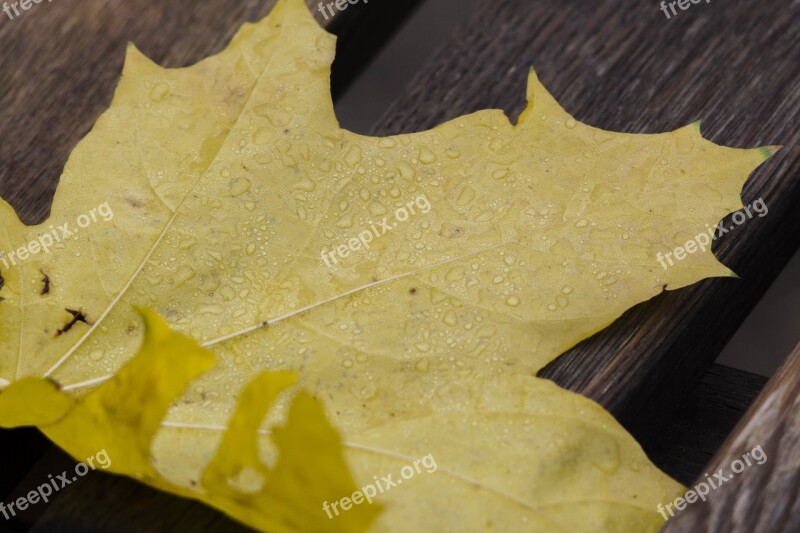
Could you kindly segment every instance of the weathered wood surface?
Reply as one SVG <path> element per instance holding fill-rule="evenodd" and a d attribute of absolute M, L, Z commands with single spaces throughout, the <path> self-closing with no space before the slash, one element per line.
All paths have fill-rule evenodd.
<path fill-rule="evenodd" d="M 34 533 L 86 533 L 90 532 L 141 533 L 209 532 L 244 533 L 254 531 L 219 512 L 196 501 L 177 497 L 154 489 L 128 478 L 107 474 L 97 469 L 64 489 L 65 492 L 49 503 L 40 517 L 30 516 L 28 522 L 35 522 L 29 530 Z M 74 468 L 74 461 L 57 450 L 53 449 L 54 461 L 46 461 L 47 468 L 36 468 L 41 474 L 30 481 L 33 486 L 49 473 L 55 473 Z"/>
<path fill-rule="evenodd" d="M 648 451 L 651 459 L 666 472 L 685 485 L 691 484 L 703 470 L 767 383 L 766 377 L 715 364 L 701 379 L 699 383 L 673 413 L 662 420 L 658 434 L 649 436 L 650 441 L 640 442 Z"/>
<path fill-rule="evenodd" d="M 718 143 L 738 147 L 779 144 L 789 146 L 748 179 L 743 195 L 745 205 L 762 196 L 769 208 L 769 215 L 749 221 L 715 242 L 714 253 L 744 279 L 713 279 L 682 290 L 665 293 L 627 312 L 611 327 L 572 349 L 540 374 L 602 403 L 641 440 L 658 433 L 662 420 L 693 387 L 800 244 L 800 151 L 797 147 L 800 137 L 800 4 L 791 0 L 700 3 L 668 21 L 655 2 L 621 0 L 548 2 L 541 0 L 499 0 L 485 3 L 459 35 L 455 36 L 418 76 L 405 97 L 396 102 L 375 131 L 381 134 L 416 131 L 482 108 L 501 108 L 514 118 L 523 109 L 526 77 L 531 64 L 544 84 L 578 120 L 608 130 L 642 133 L 669 131 L 703 118 L 703 135 Z"/>
<path fill-rule="evenodd" d="M 769 382 L 766 388 L 704 470 L 711 473 L 723 470 L 723 476 L 727 478 L 733 470 L 741 470 L 718 488 L 710 492 L 705 503 L 698 501 L 689 505 L 669 520 L 663 531 L 667 533 L 697 532 L 720 533 L 749 533 L 753 532 L 794 533 L 800 530 L 800 381 L 800 343 Z M 741 457 L 759 445 L 767 458 L 761 464 L 751 460 L 751 467 Z M 742 461 L 745 465 L 734 465 L 734 461 Z M 704 476 L 695 483 L 705 480 Z"/>

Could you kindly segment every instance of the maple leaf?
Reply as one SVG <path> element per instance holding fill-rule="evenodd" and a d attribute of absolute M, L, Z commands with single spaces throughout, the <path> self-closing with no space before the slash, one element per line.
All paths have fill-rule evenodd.
<path fill-rule="evenodd" d="M 709 276 L 731 275 L 707 249 L 663 270 L 655 256 L 678 247 L 740 205 L 742 181 L 774 151 L 725 148 L 703 139 L 696 124 L 662 135 L 609 133 L 580 123 L 566 113 L 530 73 L 527 108 L 514 126 L 500 110 L 482 111 L 419 133 L 381 138 L 362 137 L 339 128 L 331 102 L 329 80 L 335 38 L 320 29 L 300 0 L 281 0 L 263 22 L 244 26 L 224 52 L 186 69 L 162 69 L 131 47 L 112 105 L 68 159 L 48 222 L 27 228 L 6 203 L 0 204 L 1 246 L 12 251 L 105 205 L 114 216 L 90 224 L 3 270 L 0 310 L 0 374 L 7 389 L 0 396 L 0 425 L 36 425 L 77 458 L 106 447 L 116 471 L 181 495 L 200 499 L 255 527 L 273 530 L 364 529 L 380 508 L 363 502 L 329 519 L 322 507 L 426 455 L 436 458 L 437 470 L 379 494 L 388 505 L 376 524 L 389 530 L 488 527 L 536 530 L 638 530 L 659 526 L 656 504 L 671 500 L 681 487 L 653 467 L 630 436 L 600 407 L 534 376 L 538 370 L 569 347 L 609 324 L 633 304 Z M 154 309 L 179 336 L 148 312 L 143 323 L 135 307 Z M 343 442 L 328 425 L 318 404 L 298 388 L 319 399 Z M 284 371 L 296 371 L 298 386 L 290 389 Z M 354 471 L 350 479 L 340 454 Z"/>

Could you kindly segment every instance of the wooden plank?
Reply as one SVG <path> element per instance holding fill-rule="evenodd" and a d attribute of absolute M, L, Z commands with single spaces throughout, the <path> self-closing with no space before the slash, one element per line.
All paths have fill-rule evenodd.
<path fill-rule="evenodd" d="M 154 533 L 172 533 L 176 531 L 243 533 L 253 531 L 223 514 L 199 502 L 182 498 L 148 487 L 129 478 L 111 475 L 98 470 L 88 474 L 63 490 L 58 497 L 42 507 L 44 512 L 29 517 L 30 531 L 48 533 L 55 531 L 62 533 L 108 532 L 123 533 L 139 533 L 143 531 Z M 38 469 L 43 472 L 45 481 L 47 473 L 55 473 L 74 468 L 74 462 L 63 453 L 58 463 L 47 461 L 49 471 Z M 36 479 L 32 479 L 30 484 L 35 488 Z"/>
<path fill-rule="evenodd" d="M 800 466 L 800 343 L 769 382 L 761 395 L 703 471 L 713 473 L 723 470 L 722 476 L 730 479 L 708 494 L 706 502 L 696 501 L 667 521 L 664 533 L 695 532 L 746 533 L 754 532 L 793 533 L 800 531 L 800 496 L 798 472 Z M 748 467 L 742 456 L 760 445 L 766 457 L 762 462 L 759 453 Z M 697 482 L 706 480 L 699 476 Z M 740 460 L 741 465 L 733 463 Z"/>
<path fill-rule="evenodd" d="M 29 428 L 22 428 L 13 430 L 0 430 L 0 473 L 0 501 L 8 501 L 7 495 L 12 491 L 25 476 L 29 469 L 51 446 L 48 440 L 35 429 Z"/>
<path fill-rule="evenodd" d="M 703 118 L 703 135 L 718 143 L 738 147 L 777 144 L 792 145 L 762 167 L 747 182 L 742 196 L 745 205 L 762 196 L 769 208 L 768 216 L 750 221 L 715 242 L 716 255 L 744 279 L 712 279 L 675 292 L 667 292 L 630 310 L 609 328 L 570 350 L 539 374 L 602 403 L 640 440 L 658 431 L 659 421 L 692 390 L 745 317 L 800 244 L 800 179 L 800 129 L 800 46 L 799 3 L 779 0 L 767 4 L 753 0 L 695 5 L 668 21 L 655 3 L 632 0 L 604 0 L 588 4 L 576 0 L 555 3 L 542 0 L 500 0 L 484 4 L 460 33 L 440 51 L 414 81 L 406 96 L 397 101 L 373 132 L 380 134 L 418 131 L 463 114 L 486 108 L 501 108 L 514 118 L 523 109 L 526 78 L 530 65 L 566 109 L 582 122 L 609 130 L 646 133 L 672 130 Z"/>
<path fill-rule="evenodd" d="M 652 461 L 678 481 L 687 485 L 697 478 L 765 386 L 768 378 L 721 365 L 714 364 L 702 378 L 697 386 L 671 416 L 661 420 L 661 431 L 640 443 Z"/>

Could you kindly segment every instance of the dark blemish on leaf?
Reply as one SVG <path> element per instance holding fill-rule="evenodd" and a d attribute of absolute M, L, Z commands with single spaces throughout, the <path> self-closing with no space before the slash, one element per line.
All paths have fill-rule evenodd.
<path fill-rule="evenodd" d="M 136 326 L 132 325 L 129 325 L 127 329 L 127 334 L 132 334 L 137 329 Z"/>
<path fill-rule="evenodd" d="M 5 281 L 1 273 L 0 275 L 0 289 L 1 291 L 4 286 Z"/>
<path fill-rule="evenodd" d="M 69 309 L 64 309 L 73 317 L 62 329 L 57 330 L 56 337 L 71 330 L 74 325 L 79 322 L 83 322 L 84 324 L 91 325 L 88 321 L 86 315 L 81 311 L 73 310 Z"/>
<path fill-rule="evenodd" d="M 286 134 L 290 131 L 289 130 L 288 128 L 284 128 L 283 131 L 284 134 Z"/>
<path fill-rule="evenodd" d="M 49 276 L 41 269 L 39 270 L 43 277 L 42 279 L 43 287 L 41 293 L 40 291 L 40 295 L 46 295 L 50 293 L 51 286 L 51 282 Z"/>
<path fill-rule="evenodd" d="M 144 207 L 145 203 L 137 199 L 133 198 L 126 197 L 125 200 L 130 206 L 136 208 L 140 208 Z"/>
<path fill-rule="evenodd" d="M 417 289 L 415 288 L 411 288 L 409 291 L 410 294 L 415 294 L 417 291 Z"/>
<path fill-rule="evenodd" d="M 465 228 L 459 227 L 452 227 L 448 226 L 443 228 L 438 232 L 439 236 L 450 239 L 458 238 L 463 232 Z"/>

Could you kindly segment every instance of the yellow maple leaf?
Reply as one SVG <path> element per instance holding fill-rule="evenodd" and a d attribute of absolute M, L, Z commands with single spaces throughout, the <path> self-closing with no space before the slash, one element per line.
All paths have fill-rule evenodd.
<path fill-rule="evenodd" d="M 362 137 L 339 128 L 328 91 L 335 38 L 320 29 L 300 0 L 281 0 L 265 21 L 244 26 L 224 52 L 187 69 L 162 69 L 131 48 L 112 105 L 68 159 L 48 222 L 27 228 L 6 203 L 0 204 L 1 246 L 5 251 L 0 309 L 1 424 L 38 426 L 77 458 L 105 447 L 114 460 L 113 469 L 178 494 L 198 498 L 257 528 L 278 530 L 359 529 L 368 526 L 379 508 L 371 503 L 340 504 L 359 487 L 381 489 L 375 500 L 388 503 L 377 524 L 386 529 L 645 530 L 659 526 L 656 504 L 671 499 L 681 487 L 652 467 L 637 444 L 597 405 L 532 376 L 561 352 L 609 324 L 633 304 L 706 277 L 730 274 L 707 248 L 664 270 L 656 260 L 739 207 L 742 181 L 773 151 L 725 148 L 703 139 L 696 124 L 658 136 L 609 133 L 580 123 L 567 114 L 530 73 L 527 108 L 515 126 L 500 110 L 482 111 L 419 133 L 382 138 Z M 296 371 L 299 386 L 318 398 L 341 436 L 355 483 L 337 460 L 339 441 L 310 397 L 278 394 L 289 386 L 283 371 Z M 134 306 L 154 308 L 180 336 L 171 333 L 151 314 L 146 335 Z M 379 477 L 417 467 L 405 486 L 382 486 Z M 255 432 L 287 423 L 275 446 Z M 187 338 L 216 353 L 221 363 L 212 369 L 210 356 Z M 424 472 L 415 461 L 426 456 L 433 472 Z M 299 435 L 317 435 L 307 444 Z"/>

